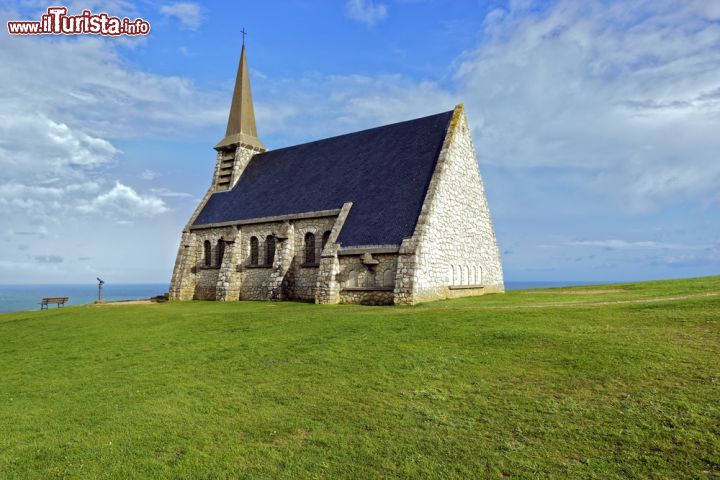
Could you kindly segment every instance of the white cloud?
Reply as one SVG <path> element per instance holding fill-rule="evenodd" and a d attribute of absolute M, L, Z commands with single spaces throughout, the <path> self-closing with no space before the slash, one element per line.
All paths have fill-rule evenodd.
<path fill-rule="evenodd" d="M 386 18 L 388 9 L 386 5 L 382 3 L 375 3 L 374 0 L 347 0 L 345 7 L 346 15 L 352 19 L 368 25 L 372 26 Z"/>
<path fill-rule="evenodd" d="M 154 171 L 147 169 L 145 170 L 139 174 L 139 178 L 143 180 L 147 180 L 150 181 L 155 179 L 159 177 L 159 172 Z"/>
<path fill-rule="evenodd" d="M 6 212 L 15 214 L 26 220 L 28 219 L 45 220 L 50 216 L 59 219 L 68 214 L 72 204 L 82 197 L 93 194 L 99 190 L 99 186 L 96 182 L 86 181 L 79 183 L 69 183 L 58 186 L 46 186 L 31 184 L 19 183 L 19 181 L 12 181 L 0 184 L 0 204 Z M 42 234 L 43 230 L 39 230 L 37 234 Z"/>
<path fill-rule="evenodd" d="M 0 166 L 7 178 L 28 176 L 41 178 L 46 181 L 53 177 L 80 177 L 84 171 L 111 165 L 119 152 L 110 142 L 52 120 L 42 113 L 30 112 L 10 103 L 11 99 L 0 100 L 5 107 L 0 115 Z"/>
<path fill-rule="evenodd" d="M 47 255 L 39 255 L 34 257 L 34 259 L 37 263 L 44 264 L 58 264 L 63 262 L 64 258 L 60 256 L 52 254 Z"/>
<path fill-rule="evenodd" d="M 145 137 L 186 138 L 188 133 L 210 126 L 222 126 L 227 116 L 227 92 L 199 90 L 191 80 L 175 76 L 163 76 L 132 68 L 125 64 L 120 54 L 118 42 L 97 37 L 56 38 L 50 43 L 40 38 L 15 38 L 5 35 L 0 37 L 0 86 L 3 92 L 0 102 L 0 115 L 7 123 L 16 121 L 28 131 L 19 133 L 17 141 L 30 145 L 30 141 L 45 140 L 41 138 L 28 138 L 41 127 L 30 129 L 29 125 L 50 122 L 67 127 L 72 132 L 82 132 L 90 137 L 112 142 L 116 139 Z"/>
<path fill-rule="evenodd" d="M 192 2 L 177 2 L 165 5 L 160 7 L 160 12 L 165 16 L 178 18 L 183 28 L 191 30 L 197 30 L 203 21 L 203 15 L 200 5 Z"/>
<path fill-rule="evenodd" d="M 44 226 L 40 226 L 31 230 L 23 230 L 19 231 L 11 230 L 8 232 L 8 236 L 35 236 L 39 238 L 47 238 L 49 234 L 48 229 Z"/>
<path fill-rule="evenodd" d="M 696 252 L 682 253 L 684 252 L 674 253 L 672 255 L 666 254 L 660 254 L 647 258 L 648 262 L 654 265 L 665 266 L 674 268 L 701 267 L 706 267 L 716 265 L 720 263 L 720 242 L 713 245 L 708 245 Z"/>
<path fill-rule="evenodd" d="M 336 76 L 308 75 L 299 79 L 277 79 L 269 78 L 263 81 L 264 96 L 272 100 L 256 105 L 257 122 L 262 135 L 271 135 L 281 140 L 280 146 L 286 146 L 295 142 L 321 138 L 449 110 L 455 105 L 456 97 L 433 82 L 416 82 L 400 75 L 379 75 L 374 77 L 358 75 Z M 294 95 L 289 100 L 285 92 L 293 89 Z"/>
<path fill-rule="evenodd" d="M 92 254 L 107 268 L 122 270 L 125 279 L 141 279 L 146 271 L 158 279 L 157 269 L 166 270 L 165 265 L 148 268 L 152 261 L 151 255 L 139 256 L 132 263 L 117 259 L 108 251 L 93 251 L 96 245 L 114 242 L 113 253 L 124 248 L 129 252 L 137 250 L 137 239 L 149 235 L 167 235 L 179 229 L 174 223 L 182 223 L 165 214 L 174 199 L 134 188 L 133 179 L 123 178 L 118 186 L 113 182 L 130 168 L 114 169 L 125 160 L 116 142 L 149 138 L 167 140 L 188 139 L 188 135 L 204 136 L 211 127 L 222 128 L 227 116 L 227 91 L 198 89 L 189 78 L 158 75 L 138 68 L 127 61 L 125 54 L 142 43 L 95 37 L 32 37 L 15 38 L 0 34 L 0 197 L 0 206 L 5 224 L 19 233 L 37 233 L 22 238 L 28 247 L 28 263 L 21 269 L 12 269 L 15 247 L 0 258 L 0 281 L 37 281 L 57 266 L 49 263 L 39 272 L 33 256 L 42 255 L 50 237 L 55 253 L 67 260 L 53 278 L 57 281 L 78 280 L 84 276 L 76 260 L 78 249 Z M 73 12 L 85 4 L 94 10 L 135 17 L 134 4 L 118 0 L 110 3 L 72 2 L 69 6 Z M 48 4 L 26 2 L 20 14 L 0 5 L 0 18 L 37 18 L 31 9 L 43 10 Z M 118 223 L 132 219 L 136 226 L 117 232 Z M 20 237 L 4 232 L 0 238 L 16 244 Z M 159 244 L 152 257 L 161 258 L 166 254 Z M 88 216 L 95 216 L 89 224 Z"/>
<path fill-rule="evenodd" d="M 150 188 L 149 192 L 160 197 L 192 197 L 192 195 L 188 193 L 181 192 L 177 192 L 170 190 L 166 188 Z"/>
<path fill-rule="evenodd" d="M 112 144 L 116 139 L 184 136 L 207 125 L 222 125 L 226 115 L 220 93 L 202 93 L 187 79 L 157 75 L 128 67 L 121 58 L 117 42 L 92 37 L 54 38 L 51 43 L 40 38 L 12 38 L 0 35 L 0 137 L 0 204 L 5 210 L 7 220 L 21 226 L 28 220 L 41 223 L 66 221 L 87 210 L 103 188 L 112 188 L 110 170 L 122 160 L 122 152 Z M 140 199 L 151 200 L 146 211 L 158 213 L 166 208 L 156 195 L 139 195 Z M 155 178 L 156 172 L 148 170 L 140 175 L 143 179 Z M 114 9 L 130 8 L 121 1 L 113 4 Z M 121 215 L 133 209 L 120 209 L 116 213 Z M 23 18 L 6 12 L 12 18 Z"/>
<path fill-rule="evenodd" d="M 142 195 L 137 193 L 134 189 L 119 182 L 116 182 L 114 187 L 109 191 L 99 195 L 90 201 L 82 203 L 76 208 L 83 213 L 91 213 L 109 216 L 120 214 L 132 217 L 150 217 L 167 212 L 168 208 L 161 199 L 151 195 Z"/>
<path fill-rule="evenodd" d="M 592 240 L 574 241 L 566 242 L 564 246 L 592 247 L 596 247 L 614 250 L 632 250 L 636 249 L 641 250 L 702 250 L 708 247 L 701 245 L 688 245 L 650 241 L 630 241 L 615 239 L 609 240 Z"/>
<path fill-rule="evenodd" d="M 475 51 L 465 55 L 455 75 L 459 95 L 464 98 L 472 115 L 481 163 L 519 167 L 571 167 L 585 170 L 585 187 L 630 210 L 645 210 L 669 203 L 705 195 L 720 181 L 720 136 L 714 134 L 720 126 L 720 101 L 716 94 L 720 85 L 720 29 L 708 18 L 716 14 L 701 2 L 584 2 L 560 1 L 545 11 L 532 2 L 509 11 L 497 10 L 486 17 L 485 40 Z"/>
<path fill-rule="evenodd" d="M 98 182 L 87 181 L 80 183 L 71 183 L 54 186 L 29 185 L 21 183 L 10 183 L 0 184 L 0 206 L 22 218 L 56 222 L 80 214 L 93 214 L 102 213 L 133 217 L 152 217 L 169 211 L 161 196 L 172 197 L 185 195 L 173 192 L 150 190 L 150 194 L 140 194 L 132 188 L 117 181 L 109 191 L 100 194 L 102 186 Z M 47 235 L 47 230 L 42 227 L 37 231 L 25 231 L 15 232 L 16 235 Z"/>

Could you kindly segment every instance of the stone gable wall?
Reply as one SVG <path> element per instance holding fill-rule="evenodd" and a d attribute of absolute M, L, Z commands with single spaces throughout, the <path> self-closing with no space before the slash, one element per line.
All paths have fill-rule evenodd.
<path fill-rule="evenodd" d="M 467 120 L 462 107 L 457 107 L 430 186 L 413 238 L 406 241 L 401 250 L 399 281 L 405 283 L 407 288 L 397 288 L 396 303 L 410 303 L 457 296 L 504 291 L 502 266 L 494 230 Z M 479 284 L 483 286 L 482 290 L 472 288 L 451 290 L 450 286 L 469 286 Z"/>

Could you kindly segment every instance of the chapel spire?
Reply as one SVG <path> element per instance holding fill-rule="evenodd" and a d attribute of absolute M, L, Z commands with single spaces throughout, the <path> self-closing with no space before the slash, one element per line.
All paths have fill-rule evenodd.
<path fill-rule="evenodd" d="M 266 149 L 262 142 L 258 139 L 255 118 L 244 41 L 244 39 L 236 78 L 225 138 L 215 146 L 216 149 L 223 149 L 233 145 L 242 144 L 264 150 Z"/>

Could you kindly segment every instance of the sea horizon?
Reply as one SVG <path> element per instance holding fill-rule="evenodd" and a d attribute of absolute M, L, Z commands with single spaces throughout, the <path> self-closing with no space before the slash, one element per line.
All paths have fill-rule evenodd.
<path fill-rule="evenodd" d="M 54 297 L 69 297 L 68 306 L 90 304 L 98 300 L 98 284 L 0 284 L 0 313 L 34 310 L 40 309 L 41 298 Z M 104 301 L 118 301 L 147 299 L 155 296 L 162 295 L 168 291 L 169 285 L 166 281 L 165 283 L 145 283 L 107 284 L 103 285 L 102 297 Z M 57 308 L 51 304 L 50 308 Z"/>
<path fill-rule="evenodd" d="M 69 297 L 68 306 L 76 305 L 91 304 L 98 300 L 97 284 L 85 284 L 70 283 L 66 284 L 0 284 L 0 313 L 36 310 L 40 309 L 41 298 L 52 297 Z M 105 284 L 103 288 L 103 301 L 124 301 L 148 299 L 152 297 L 165 294 L 169 288 L 169 282 L 156 283 L 139 283 Z M 589 285 L 615 283 L 610 281 L 505 281 L 505 287 L 507 291 L 544 288 L 556 288 L 572 286 L 585 286 Z"/>

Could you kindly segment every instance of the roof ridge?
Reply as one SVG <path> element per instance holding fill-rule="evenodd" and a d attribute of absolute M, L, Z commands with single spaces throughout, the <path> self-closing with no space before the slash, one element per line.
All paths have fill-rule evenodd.
<path fill-rule="evenodd" d="M 257 154 L 254 156 L 262 156 L 268 154 L 302 146 L 309 145 L 330 140 L 381 129 L 400 125 L 423 120 L 453 113 L 455 109 L 451 110 L 425 116 L 378 126 L 328 137 L 279 148 L 269 150 Z"/>

